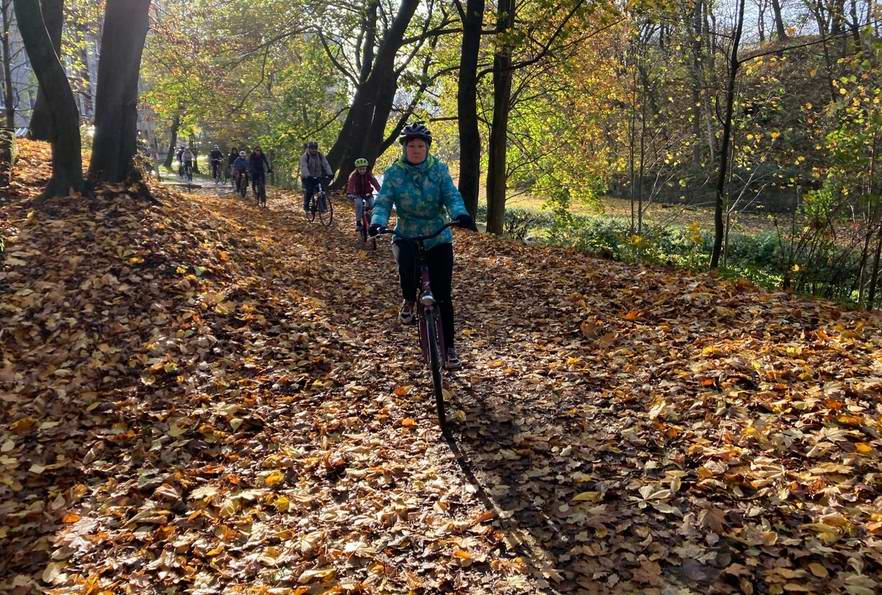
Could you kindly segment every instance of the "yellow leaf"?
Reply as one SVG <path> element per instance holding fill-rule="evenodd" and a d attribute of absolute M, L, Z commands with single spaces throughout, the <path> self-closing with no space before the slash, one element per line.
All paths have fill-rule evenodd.
<path fill-rule="evenodd" d="M 81 517 L 75 513 L 66 513 L 62 519 L 62 523 L 68 524 L 75 523 L 79 521 Z"/>
<path fill-rule="evenodd" d="M 871 454 L 874 450 L 872 446 L 868 443 L 863 442 L 855 444 L 855 450 L 860 454 L 866 455 L 867 454 Z"/>
<path fill-rule="evenodd" d="M 395 396 L 401 398 L 409 394 L 410 390 L 410 386 L 397 386 L 393 392 Z"/>
<path fill-rule="evenodd" d="M 640 315 L 640 312 L 636 310 L 629 310 L 623 317 L 625 320 L 632 321 L 636 320 Z"/>
<path fill-rule="evenodd" d="M 287 512 L 290 506 L 290 502 L 288 498 L 284 495 L 280 495 L 274 500 L 274 505 L 279 512 Z"/>
<path fill-rule="evenodd" d="M 595 502 L 599 501 L 602 497 L 601 493 L 597 491 L 584 491 L 574 496 L 573 501 L 580 501 Z"/>
<path fill-rule="evenodd" d="M 285 475 L 280 470 L 276 470 L 268 474 L 264 479 L 264 483 L 269 487 L 273 487 L 277 485 L 284 479 Z"/>
<path fill-rule="evenodd" d="M 808 566 L 809 569 L 814 576 L 821 578 L 826 578 L 829 574 L 827 570 L 824 566 L 817 562 L 811 562 Z"/>
<path fill-rule="evenodd" d="M 408 417 L 401 420 L 400 425 L 403 427 L 414 427 L 418 424 L 417 423 L 413 418 Z"/>

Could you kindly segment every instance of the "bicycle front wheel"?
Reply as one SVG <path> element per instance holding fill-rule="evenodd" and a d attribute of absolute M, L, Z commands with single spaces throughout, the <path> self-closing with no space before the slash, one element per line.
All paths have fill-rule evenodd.
<path fill-rule="evenodd" d="M 331 198 L 329 194 L 324 194 L 324 208 L 320 208 L 319 216 L 322 224 L 326 226 L 330 226 L 332 222 L 333 218 L 333 207 Z"/>
<path fill-rule="evenodd" d="M 310 222 L 312 222 L 315 220 L 317 208 L 317 199 L 314 194 L 310 199 L 308 207 L 305 212 L 306 219 Z"/>
<path fill-rule="evenodd" d="M 427 308 L 424 315 L 424 320 L 429 353 L 429 360 L 432 376 L 433 387 L 438 418 L 439 424 L 442 432 L 446 433 L 446 420 L 443 390 L 442 367 L 442 358 L 439 340 L 437 319 L 437 315 L 434 308 Z"/>

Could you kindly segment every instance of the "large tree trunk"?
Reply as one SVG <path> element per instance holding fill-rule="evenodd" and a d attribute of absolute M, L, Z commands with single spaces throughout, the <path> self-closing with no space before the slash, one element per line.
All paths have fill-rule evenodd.
<path fill-rule="evenodd" d="M 11 0 L 0 0 L 0 51 L 2 51 L 2 65 L 4 109 L 6 126 L 10 128 L 14 128 L 15 118 L 15 110 L 11 70 L 10 40 L 11 18 Z"/>
<path fill-rule="evenodd" d="M 780 0 L 771 0 L 776 30 L 779 41 L 783 41 L 788 38 L 783 21 Z"/>
<path fill-rule="evenodd" d="M 151 0 L 108 0 L 101 46 L 101 58 L 99 62 L 95 122 L 95 134 L 89 173 L 90 179 L 117 182 L 127 179 L 133 171 L 133 158 L 137 149 L 137 116 L 138 84 L 142 52 L 148 27 L 148 11 Z"/>
<path fill-rule="evenodd" d="M 505 41 L 501 41 L 494 58 L 493 73 L 494 101 L 488 153 L 487 194 L 487 232 L 499 235 L 503 233 L 507 182 L 506 162 L 507 158 L 507 134 L 508 122 L 511 106 L 511 96 L 512 76 L 510 48 Z M 514 22 L 515 0 L 499 0 L 497 7 L 497 32 L 503 36 L 510 30 Z"/>
<path fill-rule="evenodd" d="M 719 265 L 725 230 L 723 218 L 725 190 L 732 131 L 732 126 L 735 92 L 735 85 L 740 64 L 738 57 L 738 52 L 743 29 L 745 0 L 740 0 L 735 31 L 733 38 L 730 59 L 725 111 L 723 126 L 723 136 L 720 144 L 719 161 L 719 167 L 715 197 L 715 237 L 710 265 L 710 269 L 716 269 Z"/>
<path fill-rule="evenodd" d="M 334 145 L 327 155 L 331 167 L 338 172 L 337 183 L 345 183 L 345 178 L 353 169 L 353 159 L 364 156 L 370 159 L 375 158 L 382 139 L 382 133 L 377 143 L 376 129 L 385 126 L 397 88 L 397 77 L 395 73 L 395 58 L 401 46 L 407 28 L 419 4 L 419 0 L 402 0 L 395 18 L 383 38 L 377 51 L 373 66 L 364 83 L 359 85 L 343 125 Z"/>
<path fill-rule="evenodd" d="M 467 0 L 463 22 L 463 30 L 459 74 L 459 84 L 457 98 L 459 139 L 460 149 L 458 187 L 469 213 L 474 217 L 477 211 L 480 182 L 480 170 L 481 144 L 477 108 L 477 72 L 483 17 L 485 6 L 485 0 Z"/>
<path fill-rule="evenodd" d="M 171 168 L 175 155 L 177 144 L 177 140 L 181 116 L 180 112 L 176 112 L 173 118 L 170 134 L 170 141 L 168 150 L 164 162 L 164 166 L 167 168 Z"/>
<path fill-rule="evenodd" d="M 32 67 L 41 87 L 45 92 L 48 109 L 52 123 L 52 155 L 53 173 L 44 196 L 63 196 L 82 188 L 82 169 L 81 142 L 79 130 L 79 116 L 74 96 L 62 66 L 54 49 L 42 16 L 39 0 L 14 0 L 15 13 L 19 30 Z"/>
<path fill-rule="evenodd" d="M 41 0 L 42 16 L 45 28 L 49 35 L 52 50 L 60 62 L 61 50 L 61 42 L 63 23 L 63 0 Z M 31 118 L 29 129 L 31 139 L 49 141 L 53 136 L 53 118 L 50 113 L 49 101 L 44 93 L 44 89 L 41 83 L 38 90 L 38 95 Z"/>

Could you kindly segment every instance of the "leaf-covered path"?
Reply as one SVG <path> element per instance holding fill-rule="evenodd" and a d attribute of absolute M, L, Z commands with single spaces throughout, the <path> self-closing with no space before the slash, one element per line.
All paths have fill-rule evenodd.
<path fill-rule="evenodd" d="M 592 259 L 580 254 L 457 233 L 456 298 L 463 369 L 449 376 L 454 440 L 446 443 L 436 426 L 425 370 L 418 365 L 415 332 L 396 323 L 397 284 L 387 244 L 374 253 L 356 246 L 346 211 L 330 230 L 303 220 L 296 196 L 271 195 L 268 211 L 232 197 L 175 195 L 159 189 L 162 207 L 135 202 L 117 188 L 106 197 L 28 205 L 45 170 L 45 149 L 27 143 L 12 196 L 0 205 L 7 252 L 0 273 L 0 394 L 4 407 L 0 432 L 0 590 L 14 592 L 53 588 L 60 592 L 404 592 L 520 593 L 549 592 L 878 592 L 882 579 L 879 449 L 882 338 L 875 318 L 739 284 Z"/>

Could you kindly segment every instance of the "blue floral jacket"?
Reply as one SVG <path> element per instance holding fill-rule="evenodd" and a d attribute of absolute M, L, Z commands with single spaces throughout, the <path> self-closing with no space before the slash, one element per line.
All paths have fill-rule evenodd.
<path fill-rule="evenodd" d="M 403 157 L 385 170 L 382 186 L 373 206 L 372 224 L 387 225 L 394 204 L 397 214 L 396 232 L 404 236 L 418 236 L 432 233 L 459 215 L 467 213 L 462 197 L 453 183 L 447 165 L 430 154 L 425 161 L 418 165 L 411 165 Z M 448 228 L 440 235 L 423 243 L 427 249 L 452 241 L 452 233 Z"/>

